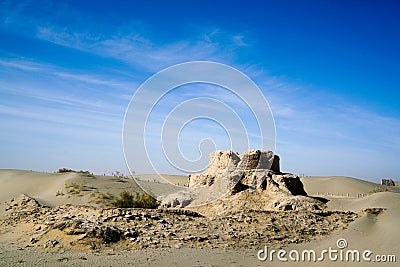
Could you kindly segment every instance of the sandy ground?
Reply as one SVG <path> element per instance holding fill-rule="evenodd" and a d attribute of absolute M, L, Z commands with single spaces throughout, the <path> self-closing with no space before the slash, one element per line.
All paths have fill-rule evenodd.
<path fill-rule="evenodd" d="M 329 201 L 327 205 L 329 210 L 358 211 L 367 208 L 386 208 L 381 214 L 370 214 L 363 216 L 351 223 L 347 229 L 339 230 L 324 238 L 305 244 L 297 244 L 284 248 L 286 251 L 311 249 L 319 252 L 330 247 L 337 249 L 337 239 L 344 238 L 347 242 L 347 247 L 341 250 L 358 250 L 362 252 L 367 249 L 372 251 L 370 258 L 375 261 L 375 255 L 395 255 L 398 263 L 364 262 L 348 262 L 332 261 L 326 258 L 321 262 L 281 262 L 275 258 L 272 262 L 268 259 L 261 261 L 257 259 L 257 253 L 261 248 L 256 248 L 247 250 L 213 249 L 151 249 L 128 251 L 85 252 L 65 251 L 50 251 L 39 248 L 22 246 L 17 239 L 24 234 L 24 229 L 16 229 L 12 232 L 0 232 L 0 266 L 124 266 L 128 265 L 135 266 L 291 266 L 359 266 L 363 265 L 378 266 L 397 266 L 400 259 L 400 231 L 398 223 L 400 219 L 400 196 L 398 187 L 390 188 L 391 192 L 370 193 L 380 187 L 378 184 L 356 179 L 344 177 L 307 177 L 302 179 L 306 190 L 310 195 L 326 197 Z M 0 170 L 0 202 L 2 203 L 21 194 L 25 194 L 38 199 L 41 203 L 53 206 L 69 203 L 74 204 L 83 204 L 94 200 L 93 195 L 107 192 L 117 195 L 123 190 L 140 191 L 134 181 L 129 179 L 122 181 L 114 177 L 104 176 L 87 177 L 83 175 L 74 173 L 58 174 L 48 174 L 28 171 L 6 170 Z M 65 184 L 85 184 L 85 188 L 81 193 L 73 195 L 67 194 Z M 172 182 L 183 184 L 186 178 L 177 176 L 170 176 Z M 4 204 L 0 208 L 0 216 L 4 211 Z M 57 192 L 63 193 L 57 196 Z M 268 248 L 277 250 L 280 248 Z"/>
<path fill-rule="evenodd" d="M 126 190 L 132 192 L 143 192 L 133 179 L 122 179 L 112 176 L 103 176 L 101 175 L 89 176 L 79 173 L 48 173 L 20 170 L 0 170 L 0 181 L 1 187 L 0 202 L 2 203 L 20 195 L 25 194 L 36 199 L 42 204 L 47 205 L 51 207 L 64 204 L 73 204 L 77 205 L 94 204 L 94 199 L 98 193 L 109 193 L 118 196 L 120 192 Z M 84 187 L 78 194 L 68 194 L 68 188 L 65 187 L 74 183 Z"/>
<path fill-rule="evenodd" d="M 190 249 L 174 249 L 127 251 L 113 251 L 98 253 L 66 252 L 53 252 L 26 248 L 20 251 L 15 247 L 8 248 L 3 249 L 0 255 L 0 262 L 1 266 L 270 266 L 262 262 L 258 261 L 255 252 L 251 250 L 234 251 L 230 250 Z"/>
<path fill-rule="evenodd" d="M 348 197 L 355 198 L 363 194 L 366 195 L 372 191 L 389 189 L 394 192 L 400 192 L 399 187 L 390 187 L 382 186 L 379 184 L 354 178 L 338 176 L 326 176 L 324 177 L 305 177 L 301 179 L 306 190 L 309 195 L 318 196 L 331 197 L 339 197 L 337 198 Z"/>

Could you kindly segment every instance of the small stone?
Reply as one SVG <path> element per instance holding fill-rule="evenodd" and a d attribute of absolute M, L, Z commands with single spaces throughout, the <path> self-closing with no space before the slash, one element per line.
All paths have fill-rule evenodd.
<path fill-rule="evenodd" d="M 130 214 L 128 214 L 124 215 L 125 218 L 129 220 L 134 220 L 135 218 L 135 216 Z"/>

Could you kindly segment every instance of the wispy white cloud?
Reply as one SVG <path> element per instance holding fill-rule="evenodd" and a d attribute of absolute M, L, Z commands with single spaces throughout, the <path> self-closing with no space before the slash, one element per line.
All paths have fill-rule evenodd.
<path fill-rule="evenodd" d="M 136 66 L 141 67 L 150 72 L 154 72 L 171 65 L 188 61 L 200 60 L 226 61 L 231 59 L 233 55 L 231 53 L 234 48 L 248 46 L 243 35 L 237 35 L 216 31 L 206 35 L 200 36 L 196 39 L 179 41 L 160 45 L 153 42 L 139 33 L 123 35 L 104 36 L 100 34 L 72 32 L 64 28 L 58 28 L 54 26 L 48 26 L 37 28 L 37 37 L 44 40 L 72 48 L 97 54 L 105 57 L 109 57 L 124 61 Z M 228 38 L 229 43 L 224 42 Z"/>
<path fill-rule="evenodd" d="M 198 60 L 230 61 L 235 55 L 235 50 L 251 46 L 245 32 L 230 32 L 219 28 L 195 30 L 199 32 L 192 37 L 173 41 L 171 40 L 167 43 L 157 43 L 147 37 L 146 32 L 142 30 L 128 29 L 122 30 L 123 25 L 115 25 L 112 33 L 104 31 L 101 26 L 95 27 L 95 32 L 89 25 L 91 21 L 84 21 L 84 16 L 68 5 L 54 4 L 50 19 L 47 15 L 45 21 L 39 13 L 34 16 L 28 14 L 24 11 L 25 5 L 21 4 L 16 6 L 5 4 L 3 7 L 4 13 L 9 13 L 13 15 L 3 15 L 14 18 L 9 20 L 17 30 L 23 28 L 23 34 L 34 35 L 34 37 L 60 45 L 106 57 L 118 59 L 151 72 L 157 71 L 170 65 L 187 61 Z M 76 23 L 72 23 L 68 26 L 57 24 L 57 20 L 70 19 L 72 14 L 74 18 L 82 18 Z M 42 8 L 44 13 L 49 8 Z"/>
<path fill-rule="evenodd" d="M 60 105 L 59 107 L 74 109 L 79 109 L 83 112 L 88 112 L 102 114 L 122 118 L 124 110 L 131 96 L 129 93 L 133 92 L 136 86 L 135 82 L 124 81 L 120 76 L 107 79 L 98 74 L 78 73 L 76 71 L 63 69 L 59 67 L 27 60 L 15 59 L 3 59 L 0 59 L 0 71 L 7 79 L 0 80 L 0 87 L 3 94 L 12 95 L 21 99 L 21 100 L 29 98 L 38 106 L 52 103 Z M 6 100 L 6 95 L 5 98 L 2 102 Z"/>
<path fill-rule="evenodd" d="M 24 158 L 27 153 L 41 154 L 41 145 L 36 140 L 48 141 L 47 145 L 56 144 L 61 150 L 84 143 L 97 144 L 104 147 L 112 145 L 119 147 L 115 153 L 122 152 L 119 146 L 124 112 L 129 100 L 123 97 L 128 94 L 127 83 L 123 77 L 103 77 L 98 74 L 66 69 L 48 64 L 27 60 L 1 58 L 0 63 L 0 75 L 5 78 L 0 80 L 0 120 L 5 130 L 0 135 L 0 142 L 4 142 L 8 147 L 13 146 L 20 152 L 14 154 L 24 153 L 19 157 Z M 29 145 L 21 146 L 20 139 L 30 140 Z M 114 166 L 119 164 L 114 162 Z"/>
<path fill-rule="evenodd" d="M 241 35 L 236 35 L 232 37 L 233 40 L 236 45 L 240 47 L 248 46 L 249 45 L 245 40 L 245 36 Z"/>
<path fill-rule="evenodd" d="M 36 72 L 36 73 L 49 75 L 56 76 L 62 78 L 66 80 L 73 81 L 95 85 L 101 85 L 120 89 L 125 90 L 133 86 L 137 86 L 137 84 L 132 81 L 122 81 L 119 75 L 118 80 L 114 79 L 103 79 L 107 75 L 103 74 L 101 76 L 94 74 L 86 74 L 78 73 L 75 71 L 63 69 L 57 66 L 45 63 L 40 63 L 32 60 L 13 58 L 0 58 L 0 66 L 7 68 L 11 68 L 26 71 Z"/>

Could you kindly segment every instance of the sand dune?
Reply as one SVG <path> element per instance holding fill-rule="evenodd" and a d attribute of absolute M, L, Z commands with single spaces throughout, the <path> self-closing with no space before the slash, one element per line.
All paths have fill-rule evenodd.
<path fill-rule="evenodd" d="M 301 178 L 301 180 L 307 193 L 314 196 L 321 195 L 321 196 L 326 195 L 340 197 L 347 197 L 347 193 L 351 197 L 356 197 L 360 194 L 366 195 L 375 190 L 384 190 L 387 188 L 391 191 L 396 192 L 400 192 L 400 187 L 389 187 L 380 185 L 380 184 L 355 178 L 340 176 L 309 176 L 307 177 Z M 164 178 L 170 182 L 177 185 L 186 185 L 188 182 L 188 176 L 170 175 L 163 175 Z"/>
<path fill-rule="evenodd" d="M 82 173 L 71 172 L 65 173 L 46 173 L 22 170 L 0 170 L 0 181 L 1 187 L 0 202 L 4 202 L 23 194 L 27 195 L 36 199 L 42 204 L 50 206 L 55 206 L 65 204 L 76 204 L 80 205 L 89 204 L 95 204 L 93 201 L 99 193 L 109 193 L 118 196 L 120 192 L 126 190 L 132 192 L 143 192 L 133 179 L 121 179 L 111 176 L 102 176 L 100 175 L 88 176 Z M 69 194 L 66 186 L 75 184 L 82 189 L 79 193 Z"/>
<path fill-rule="evenodd" d="M 361 217 L 349 225 L 348 229 L 336 232 L 321 240 L 317 240 L 307 244 L 293 245 L 286 249 L 296 249 L 300 251 L 304 249 L 312 249 L 316 251 L 321 251 L 330 247 L 334 249 L 338 249 L 336 243 L 338 239 L 344 238 L 347 242 L 348 246 L 343 250 L 359 250 L 357 251 L 371 250 L 373 253 L 371 257 L 372 261 L 376 255 L 395 255 L 398 263 L 400 255 L 399 256 L 400 246 L 400 232 L 398 224 L 400 217 L 400 194 L 389 192 L 379 192 L 360 199 L 332 199 L 328 204 L 329 209 L 338 210 L 346 210 L 359 211 L 366 208 L 376 207 L 387 209 L 379 214 L 370 214 Z M 338 264 L 344 266 L 362 266 L 366 264 L 376 264 L 376 266 L 398 266 L 392 262 L 381 263 L 383 262 L 371 262 L 367 263 L 361 260 L 358 262 L 333 262 L 327 259 L 323 262 L 323 266 L 338 266 Z M 321 266 L 321 262 L 308 262 L 306 266 Z M 295 266 L 295 263 L 290 264 Z"/>
<path fill-rule="evenodd" d="M 367 194 L 374 190 L 384 190 L 387 188 L 392 191 L 399 192 L 399 187 L 391 187 L 381 186 L 380 184 L 367 181 L 359 179 L 349 177 L 337 176 L 313 176 L 309 177 L 300 178 L 306 190 L 309 195 L 326 195 L 340 197 L 346 197 L 347 195 L 350 197 L 356 197 L 360 194 Z"/>
<path fill-rule="evenodd" d="M 304 249 L 311 249 L 318 251 L 331 247 L 336 248 L 336 241 L 340 238 L 346 239 L 349 249 L 361 250 L 370 249 L 375 254 L 388 254 L 397 256 L 397 263 L 400 259 L 400 232 L 398 224 L 400 220 L 400 198 L 399 187 L 389 187 L 390 192 L 372 192 L 377 189 L 387 189 L 378 184 L 348 177 L 332 177 L 307 177 L 302 179 L 307 194 L 327 198 L 327 210 L 337 210 L 359 212 L 361 216 L 349 225 L 347 229 L 338 230 L 326 237 L 320 238 L 309 243 L 289 245 L 286 250 L 296 249 L 300 251 Z M 300 263 L 273 261 L 258 261 L 257 256 L 258 247 L 253 250 L 231 250 L 173 249 L 120 252 L 114 252 L 110 255 L 75 252 L 71 251 L 50 253 L 27 247 L 23 255 L 19 256 L 24 262 L 31 264 L 41 264 L 48 266 L 64 264 L 63 259 L 68 257 L 69 263 L 80 264 L 94 264 L 102 266 L 118 263 L 123 264 L 136 263 L 152 266 L 178 266 L 178 264 L 203 266 L 213 264 L 217 266 L 229 265 L 252 266 L 360 266 L 367 263 L 333 262 L 329 261 Z M 133 179 L 120 179 L 110 176 L 100 176 L 88 177 L 80 173 L 52 174 L 28 171 L 14 170 L 0 170 L 0 203 L 23 194 L 33 197 L 43 204 L 54 206 L 62 204 L 86 204 L 94 200 L 96 194 L 107 193 L 117 195 L 124 190 L 137 192 L 141 190 Z M 8 261 L 16 260 L 14 254 L 17 250 L 18 244 L 17 239 L 12 239 L 13 232 L 0 233 L 0 238 L 15 243 L 7 247 L 2 247 L 4 253 L 0 255 L 0 266 L 2 258 Z M 76 194 L 68 194 L 65 185 L 72 184 L 83 185 L 83 190 Z M 183 184 L 188 179 L 183 176 L 169 176 L 171 182 Z M 361 211 L 368 208 L 385 208 L 383 212 L 375 214 Z M 396 263 L 376 263 L 376 266 L 396 266 Z M 359 196 L 364 193 L 364 197 Z"/>
<path fill-rule="evenodd" d="M 80 173 L 48 173 L 20 170 L 0 170 L 0 182 L 2 186 L 0 198 L 0 202 L 6 201 L 13 197 L 25 194 L 35 198 L 49 205 L 56 205 L 69 203 L 74 204 L 78 201 L 80 203 L 84 203 L 74 198 L 65 199 L 62 197 L 55 198 L 56 192 L 61 192 L 65 191 L 65 184 L 75 183 L 80 184 L 84 183 L 101 191 L 109 191 L 112 193 L 118 193 L 124 189 L 133 191 L 140 190 L 133 179 L 127 179 L 123 182 L 119 181 L 114 176 L 107 176 L 95 175 L 94 178 L 86 176 Z M 348 177 L 336 176 L 326 176 L 324 177 L 309 177 L 301 178 L 307 193 L 314 196 L 321 195 L 341 197 L 356 197 L 360 194 L 367 194 L 374 190 L 387 188 L 376 183 Z M 187 184 L 188 179 L 187 176 L 171 175 L 162 175 L 165 179 L 174 184 L 181 186 Z M 140 179 L 149 179 L 158 175 L 139 175 Z M 390 190 L 398 192 L 400 191 L 399 187 L 389 187 Z"/>
<path fill-rule="evenodd" d="M 1 188 L 0 201 L 3 202 L 20 195 L 25 194 L 35 198 L 41 199 L 49 203 L 58 204 L 55 197 L 57 191 L 63 189 L 65 184 L 76 179 L 78 175 L 75 173 L 53 174 L 39 172 L 20 170 L 0 170 L 0 180 Z"/>
<path fill-rule="evenodd" d="M 308 177 L 302 179 L 306 191 L 312 195 L 329 195 L 327 206 L 328 210 L 337 210 L 359 212 L 368 208 L 384 208 L 385 210 L 379 214 L 369 214 L 362 216 L 354 222 L 350 224 L 348 228 L 335 232 L 327 237 L 313 241 L 309 243 L 296 245 L 291 245 L 286 248 L 287 252 L 293 249 L 300 251 L 305 250 L 313 250 L 319 252 L 330 247 L 334 249 L 338 249 L 336 243 L 339 239 L 344 238 L 348 245 L 344 251 L 349 250 L 356 250 L 363 251 L 368 249 L 373 252 L 371 257 L 372 261 L 376 255 L 395 255 L 398 263 L 400 259 L 399 250 L 400 252 L 400 231 L 398 223 L 400 220 L 400 194 L 394 192 L 399 192 L 399 187 L 392 187 L 388 188 L 391 192 L 382 192 L 370 193 L 377 188 L 387 188 L 375 183 L 347 177 Z M 360 260 L 360 262 L 336 262 L 326 259 L 322 262 L 307 262 L 306 266 L 362 266 L 366 264 L 370 264 L 378 266 L 398 266 L 392 262 L 371 262 L 367 263 Z M 293 266 L 298 265 L 298 262 L 280 262 L 275 259 L 273 266 Z M 357 198 L 357 194 L 366 194 L 366 196 Z M 349 193 L 350 197 L 345 196 Z"/>

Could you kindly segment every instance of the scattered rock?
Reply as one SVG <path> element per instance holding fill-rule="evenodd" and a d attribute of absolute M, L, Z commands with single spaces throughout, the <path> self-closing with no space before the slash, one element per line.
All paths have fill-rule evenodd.
<path fill-rule="evenodd" d="M 366 208 L 361 211 L 361 214 L 378 215 L 385 211 L 387 209 L 383 208 Z"/>
<path fill-rule="evenodd" d="M 179 244 L 175 244 L 174 247 L 178 249 L 182 248 L 183 244 L 184 243 L 177 243 Z"/>
<path fill-rule="evenodd" d="M 126 209 L 123 213 L 116 209 L 106 209 L 65 205 L 54 208 L 38 207 L 44 211 L 37 214 L 31 214 L 17 221 L 9 221 L 20 209 L 11 209 L 8 213 L 6 221 L 13 224 L 30 223 L 33 217 L 42 225 L 51 220 L 54 224 L 48 224 L 47 229 L 37 237 L 29 239 L 30 243 L 35 246 L 41 245 L 46 249 L 51 249 L 56 247 L 65 248 L 81 247 L 93 250 L 116 248 L 122 244 L 124 249 L 163 248 L 171 247 L 176 248 L 190 247 L 205 248 L 252 248 L 261 244 L 275 243 L 280 244 L 299 243 L 312 240 L 316 235 L 321 236 L 346 226 L 359 215 L 351 212 L 338 212 L 298 210 L 295 201 L 291 202 L 280 202 L 277 206 L 286 207 L 291 204 L 291 211 L 269 211 L 245 209 L 238 211 L 231 211 L 220 216 L 206 217 L 194 211 L 183 209 L 155 209 L 151 210 L 139 209 Z M 70 236 L 64 239 L 69 241 L 65 243 L 62 238 L 56 240 L 51 238 L 53 229 Z M 101 218 L 106 218 L 110 216 L 116 216 L 116 222 L 110 221 L 100 222 Z M 131 221 L 122 220 L 128 212 L 136 219 Z M 34 226 L 31 233 L 37 233 Z M 130 242 L 118 242 L 125 239 Z M 295 196 L 301 198 L 305 196 Z"/>

